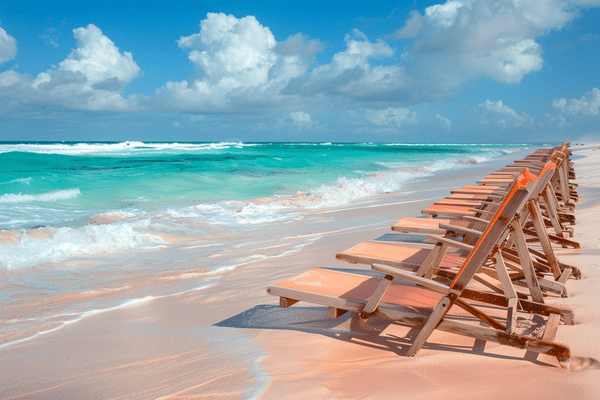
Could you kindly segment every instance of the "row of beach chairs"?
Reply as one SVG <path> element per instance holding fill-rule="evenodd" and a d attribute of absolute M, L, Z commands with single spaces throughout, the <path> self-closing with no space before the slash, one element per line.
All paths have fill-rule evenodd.
<path fill-rule="evenodd" d="M 362 242 L 336 255 L 337 259 L 352 263 L 369 265 L 371 270 L 355 270 L 351 273 L 333 269 L 314 268 L 300 275 L 267 287 L 267 293 L 280 297 L 280 306 L 285 308 L 302 301 L 327 307 L 329 317 L 337 318 L 349 311 L 362 321 L 375 317 L 390 319 L 400 324 L 420 329 L 405 355 L 414 356 L 423 347 L 432 332 L 436 329 L 556 357 L 561 368 L 569 368 L 570 351 L 567 346 L 554 341 L 559 324 L 574 324 L 574 313 L 570 308 L 555 304 L 568 295 L 567 283 L 582 276 L 577 267 L 560 262 L 554 250 L 561 247 L 579 248 L 579 244 L 571 239 L 575 222 L 574 208 L 578 198 L 568 142 L 556 148 L 539 149 L 528 156 L 490 174 L 472 186 L 465 186 L 452 191 L 448 196 L 421 211 L 429 218 L 402 218 L 390 228 L 394 231 L 372 241 Z"/>

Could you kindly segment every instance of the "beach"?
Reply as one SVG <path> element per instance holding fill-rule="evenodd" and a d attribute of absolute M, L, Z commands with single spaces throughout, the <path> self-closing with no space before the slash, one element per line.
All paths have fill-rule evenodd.
<path fill-rule="evenodd" d="M 301 303 L 285 310 L 278 307 L 278 299 L 265 293 L 266 286 L 318 266 L 347 270 L 364 267 L 337 261 L 334 254 L 359 242 L 382 237 L 399 218 L 417 216 L 423 208 L 449 194 L 449 189 L 475 183 L 477 179 L 533 150 L 524 149 L 459 169 L 444 169 L 404 183 L 400 189 L 341 205 L 304 210 L 302 230 L 284 222 L 275 228 L 248 230 L 247 237 L 274 236 L 278 240 L 252 242 L 239 235 L 230 243 L 227 228 L 215 233 L 211 241 L 191 240 L 192 233 L 175 230 L 161 238 L 179 245 L 161 247 L 159 260 L 147 249 L 135 260 L 153 270 L 154 263 L 173 262 L 173 268 L 150 276 L 132 269 L 126 277 L 105 276 L 108 290 L 132 285 L 137 294 L 107 302 L 98 307 L 85 309 L 86 300 L 106 295 L 95 288 L 35 298 L 14 315 L 27 310 L 35 320 L 36 303 L 47 308 L 55 302 L 57 311 L 46 327 L 23 325 L 24 335 L 13 329 L 0 345 L 0 398 L 201 398 L 214 399 L 344 398 L 379 399 L 383 398 L 448 399 L 503 398 L 594 399 L 600 391 L 600 312 L 596 302 L 600 299 L 600 238 L 597 227 L 600 222 L 599 174 L 600 144 L 571 144 L 580 200 L 576 205 L 577 222 L 573 239 L 581 243 L 581 249 L 555 249 L 560 260 L 581 268 L 583 279 L 567 281 L 568 298 L 550 298 L 547 302 L 571 306 L 575 311 L 576 325 L 559 325 L 556 341 L 569 346 L 573 354 L 570 371 L 562 370 L 554 359 L 542 356 L 534 358 L 524 351 L 435 331 L 416 358 L 405 357 L 408 329 L 377 318 L 359 326 L 347 315 L 335 320 L 327 318 L 325 308 Z M 61 278 L 67 285 L 77 273 L 85 277 L 87 259 L 74 257 L 63 261 Z M 219 257 L 233 257 L 246 260 L 229 269 L 218 262 Z M 44 276 L 44 265 L 1 272 L 26 276 L 32 267 Z M 60 307 L 76 304 L 82 309 L 65 309 L 60 318 Z M 213 246 L 217 249 L 209 255 L 201 250 Z M 98 280 L 103 271 L 94 271 L 93 278 Z M 69 296 L 80 299 L 75 302 L 66 301 Z M 111 262 L 119 264 L 118 253 Z M 176 290 L 168 284 L 177 281 Z M 13 293 L 28 294 L 15 288 Z M 144 288 L 154 287 L 150 295 Z"/>

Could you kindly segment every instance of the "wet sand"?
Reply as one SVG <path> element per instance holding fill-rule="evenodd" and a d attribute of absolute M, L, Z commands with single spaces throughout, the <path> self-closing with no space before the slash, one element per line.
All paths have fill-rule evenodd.
<path fill-rule="evenodd" d="M 469 169 L 457 175 L 439 175 L 413 186 L 414 193 L 404 193 L 363 207 L 314 211 L 335 218 L 330 230 L 299 252 L 281 257 L 265 257 L 223 275 L 218 284 L 174 296 L 143 299 L 134 304 L 88 314 L 62 328 L 0 348 L 0 397 L 51 398 L 211 398 L 221 399 L 262 398 L 266 399 L 295 398 L 335 399 L 339 398 L 490 399 L 510 398 L 593 399 L 600 393 L 600 371 L 596 360 L 600 360 L 600 263 L 600 172 L 596 169 L 600 162 L 600 145 L 573 146 L 579 196 L 574 240 L 581 242 L 582 250 L 557 249 L 560 260 L 582 269 L 583 279 L 568 281 L 569 299 L 555 298 L 550 301 L 574 307 L 577 325 L 559 327 L 556 340 L 570 346 L 574 357 L 571 371 L 561 370 L 552 358 L 540 356 L 536 360 L 524 351 L 436 331 L 416 358 L 404 357 L 412 331 L 386 321 L 373 319 L 366 325 L 358 325 L 348 315 L 335 320 L 327 319 L 324 308 L 300 303 L 288 309 L 279 309 L 277 298 L 265 294 L 266 285 L 287 279 L 314 267 L 344 269 L 365 268 L 335 260 L 335 253 L 361 241 L 375 238 L 389 232 L 389 227 L 401 217 L 414 217 L 423 208 L 448 194 L 450 188 L 472 183 L 492 166 Z M 202 270 L 202 265 L 190 265 L 190 270 Z"/>

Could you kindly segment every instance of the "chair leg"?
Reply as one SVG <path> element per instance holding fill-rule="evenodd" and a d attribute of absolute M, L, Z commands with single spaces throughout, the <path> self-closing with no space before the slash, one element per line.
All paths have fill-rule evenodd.
<path fill-rule="evenodd" d="M 528 287 L 532 298 L 535 302 L 544 303 L 544 299 L 535 272 L 523 233 L 521 226 L 517 218 L 515 218 L 511 224 L 512 230 L 512 235 L 515 239 L 515 243 L 520 262 L 523 269 Z"/>
<path fill-rule="evenodd" d="M 377 308 L 383 297 L 391 285 L 393 281 L 393 276 L 387 274 L 381 281 L 360 314 L 359 315 L 360 319 L 364 321 L 368 319 L 373 313 Z"/>
<path fill-rule="evenodd" d="M 443 318 L 447 312 L 450 304 L 450 300 L 448 295 L 440 300 L 434 309 L 426 323 L 421 329 L 415 340 L 409 349 L 406 355 L 410 357 L 415 356 L 422 347 L 428 338 L 439 323 Z"/>
<path fill-rule="evenodd" d="M 541 215 L 539 207 L 535 199 L 532 199 L 527 205 L 538 238 L 555 279 L 559 278 L 561 274 L 561 271 L 548 237 L 546 229 L 541 219 Z"/>
<path fill-rule="evenodd" d="M 573 270 L 570 268 L 564 268 L 562 273 L 560 277 L 556 280 L 564 285 L 566 282 L 572 274 Z M 565 288 L 562 294 L 562 297 L 568 297 L 568 294 L 566 288 Z"/>

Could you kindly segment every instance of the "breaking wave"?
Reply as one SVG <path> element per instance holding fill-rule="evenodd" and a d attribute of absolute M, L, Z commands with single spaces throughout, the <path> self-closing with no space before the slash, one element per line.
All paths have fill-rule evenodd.
<path fill-rule="evenodd" d="M 38 202 L 51 202 L 61 200 L 71 199 L 79 197 L 81 193 L 78 187 L 74 189 L 61 190 L 52 192 L 33 195 L 27 194 L 12 194 L 10 193 L 0 196 L 0 203 L 15 203 Z"/>
<path fill-rule="evenodd" d="M 132 223 L 120 223 L 100 225 L 89 225 L 78 229 L 66 227 L 56 229 L 52 228 L 35 229 L 28 231 L 1 231 L 0 240 L 6 238 L 0 242 L 0 266 L 9 269 L 18 269 L 48 262 L 57 262 L 73 257 L 116 253 L 135 248 L 150 248 L 163 246 L 164 242 L 159 237 L 144 232 L 143 229 L 149 225 L 150 220 L 143 220 Z"/>
<path fill-rule="evenodd" d="M 408 181 L 429 176 L 437 171 L 460 168 L 485 161 L 492 157 L 474 156 L 469 158 L 440 160 L 416 167 L 407 163 L 377 163 L 388 168 L 374 173 L 363 173 L 366 175 L 359 178 L 339 177 L 334 184 L 324 185 L 304 191 L 299 191 L 294 195 L 279 195 L 246 201 L 223 201 L 215 203 L 205 203 L 183 210 L 170 210 L 170 215 L 177 218 L 195 218 L 212 224 L 225 225 L 253 225 L 303 219 L 302 209 L 315 209 L 329 207 L 341 206 L 357 200 L 383 193 L 388 193 L 400 190 Z"/>

